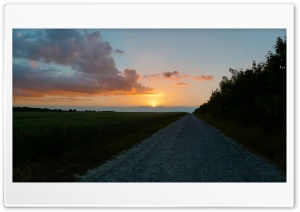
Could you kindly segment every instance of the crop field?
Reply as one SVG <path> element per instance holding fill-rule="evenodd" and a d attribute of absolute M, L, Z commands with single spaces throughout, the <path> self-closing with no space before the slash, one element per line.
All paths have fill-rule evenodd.
<path fill-rule="evenodd" d="M 13 112 L 13 182 L 71 182 L 75 180 L 74 176 L 84 174 L 88 169 L 95 168 L 124 150 L 131 147 L 165 126 L 187 114 L 182 112 L 164 113 L 143 113 L 89 112 Z"/>

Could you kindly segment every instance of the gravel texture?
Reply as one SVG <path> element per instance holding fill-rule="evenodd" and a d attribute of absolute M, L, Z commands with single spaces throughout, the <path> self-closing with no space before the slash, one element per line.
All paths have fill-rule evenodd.
<path fill-rule="evenodd" d="M 126 151 L 99 167 L 88 171 L 86 175 L 79 177 L 79 181 L 84 182 L 286 182 L 285 174 L 280 170 L 262 158 L 250 152 L 229 138 L 225 136 L 219 131 L 193 115 L 189 114 L 178 120 L 144 140 L 141 143 Z"/>

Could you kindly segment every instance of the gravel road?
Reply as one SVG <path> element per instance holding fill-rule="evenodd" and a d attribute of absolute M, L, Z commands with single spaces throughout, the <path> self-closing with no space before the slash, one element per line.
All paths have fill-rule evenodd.
<path fill-rule="evenodd" d="M 284 173 L 262 158 L 250 152 L 229 138 L 225 136 L 219 131 L 193 115 L 189 114 L 178 120 L 144 140 L 139 144 L 128 150 L 99 167 L 88 171 L 86 175 L 79 177 L 79 181 L 84 182 L 285 182 L 286 178 Z"/>

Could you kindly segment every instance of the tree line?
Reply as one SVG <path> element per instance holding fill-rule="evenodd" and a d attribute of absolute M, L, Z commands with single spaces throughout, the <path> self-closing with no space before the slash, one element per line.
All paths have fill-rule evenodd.
<path fill-rule="evenodd" d="M 55 109 L 43 108 L 39 108 L 23 107 L 13 107 L 13 112 L 76 112 L 75 108 L 74 111 L 71 109 L 69 111 L 60 109 Z"/>
<path fill-rule="evenodd" d="M 37 108 L 25 107 L 13 107 L 13 112 L 76 112 L 76 109 L 71 109 L 67 110 L 57 109 L 41 108 Z"/>
<path fill-rule="evenodd" d="M 13 107 L 13 112 L 77 112 L 77 110 L 75 109 L 64 110 L 60 109 L 55 109 L 43 108 L 39 108 L 23 107 Z M 86 112 L 115 112 L 113 111 L 104 111 L 88 110 L 83 111 Z"/>
<path fill-rule="evenodd" d="M 271 131 L 286 129 L 286 37 L 282 38 L 278 37 L 274 46 L 275 53 L 269 51 L 265 58 L 265 62 L 256 63 L 254 60 L 253 63 L 252 68 L 244 70 L 228 69 L 231 74 L 231 78 L 223 76 L 222 80 L 219 85 L 219 88 L 213 91 L 209 100 L 194 111 L 194 114 L 198 115 L 207 113 L 219 118 L 235 120 L 239 122 L 250 124 L 257 124 L 263 127 L 264 130 Z"/>

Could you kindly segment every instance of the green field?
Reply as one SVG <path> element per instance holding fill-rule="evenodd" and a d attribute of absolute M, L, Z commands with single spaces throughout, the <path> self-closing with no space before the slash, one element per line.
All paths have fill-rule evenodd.
<path fill-rule="evenodd" d="M 90 113 L 82 112 L 13 112 L 13 182 L 71 182 L 75 180 L 75 174 L 81 175 L 85 174 L 87 170 L 98 166 L 119 153 L 123 150 L 131 147 L 165 126 L 186 115 L 186 113 L 179 112 L 169 113 L 124 113 L 94 112 Z"/>

